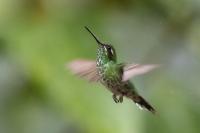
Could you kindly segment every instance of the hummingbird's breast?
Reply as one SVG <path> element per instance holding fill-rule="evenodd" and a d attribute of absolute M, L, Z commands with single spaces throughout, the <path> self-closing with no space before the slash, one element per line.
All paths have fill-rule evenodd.
<path fill-rule="evenodd" d="M 100 67 L 98 67 L 97 66 L 99 75 L 101 78 L 100 82 L 105 86 L 106 86 L 106 88 L 115 94 L 123 94 L 127 93 L 127 91 L 124 86 L 125 86 L 126 83 L 122 81 L 123 69 L 116 64 L 115 64 L 111 62 L 112 63 L 108 63 Z"/>

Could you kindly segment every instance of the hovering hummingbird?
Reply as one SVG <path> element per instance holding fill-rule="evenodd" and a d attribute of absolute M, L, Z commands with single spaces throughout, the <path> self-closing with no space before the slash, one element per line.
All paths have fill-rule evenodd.
<path fill-rule="evenodd" d="M 113 46 L 108 44 L 105 44 L 99 41 L 97 38 L 91 31 L 88 27 L 84 28 L 91 34 L 98 44 L 97 57 L 96 61 L 82 59 L 78 60 L 75 60 L 68 64 L 68 66 L 74 74 L 75 74 L 92 82 L 99 82 L 103 84 L 108 90 L 112 92 L 112 96 L 113 100 L 117 103 L 122 103 L 123 101 L 123 97 L 126 97 L 132 100 L 141 109 L 145 109 L 153 113 L 153 114 L 156 113 L 155 109 L 141 96 L 140 96 L 136 90 L 135 86 L 129 81 L 130 78 L 135 76 L 138 75 L 144 74 L 158 67 L 160 65 L 152 64 L 143 65 L 137 64 L 131 64 L 117 63 L 117 59 L 115 50 Z"/>

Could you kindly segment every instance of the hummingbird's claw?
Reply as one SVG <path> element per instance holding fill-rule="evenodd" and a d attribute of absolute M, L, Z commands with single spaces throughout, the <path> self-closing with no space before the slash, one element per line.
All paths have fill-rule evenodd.
<path fill-rule="evenodd" d="M 114 93 L 112 97 L 115 102 L 115 103 L 119 103 L 120 101 L 121 100 L 117 99 L 117 97 Z"/>
<path fill-rule="evenodd" d="M 122 103 L 123 102 L 123 98 L 122 94 L 119 98 L 119 102 Z"/>
<path fill-rule="evenodd" d="M 118 99 L 116 94 L 112 94 L 114 95 L 112 96 L 114 101 L 116 102 L 114 103 L 122 103 L 123 101 L 123 95 L 120 95 Z"/>

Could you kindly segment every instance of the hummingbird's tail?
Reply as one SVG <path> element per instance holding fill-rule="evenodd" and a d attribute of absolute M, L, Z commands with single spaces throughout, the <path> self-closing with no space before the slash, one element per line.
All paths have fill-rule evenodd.
<path fill-rule="evenodd" d="M 154 114 L 156 113 L 155 109 L 142 97 L 138 95 L 136 95 L 130 98 L 136 103 L 136 105 L 141 109 L 146 109 Z"/>

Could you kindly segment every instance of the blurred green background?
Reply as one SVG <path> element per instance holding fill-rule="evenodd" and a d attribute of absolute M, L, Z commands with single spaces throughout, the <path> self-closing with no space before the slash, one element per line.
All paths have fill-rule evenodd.
<path fill-rule="evenodd" d="M 200 76 L 200 0 L 158 0 L 0 0 L 0 133 L 179 133 L 200 133 L 200 102 L 200 86 L 199 82 Z M 88 26 L 103 42 L 110 43 L 115 46 L 117 53 L 119 62 L 156 63 L 163 64 L 162 68 L 143 76 L 139 76 L 133 79 L 133 81 L 141 94 L 157 109 L 158 115 L 155 116 L 148 112 L 139 110 L 132 101 L 125 99 L 123 104 L 115 104 L 112 98 L 112 94 L 99 84 L 91 84 L 73 75 L 65 68 L 65 64 L 77 58 L 95 59 L 97 46 L 94 40 L 83 27 Z"/>

